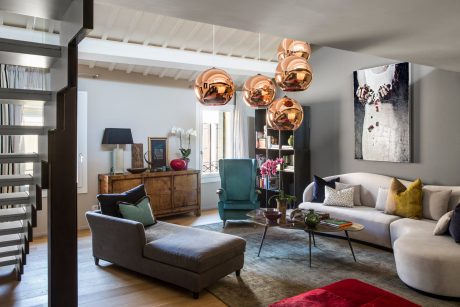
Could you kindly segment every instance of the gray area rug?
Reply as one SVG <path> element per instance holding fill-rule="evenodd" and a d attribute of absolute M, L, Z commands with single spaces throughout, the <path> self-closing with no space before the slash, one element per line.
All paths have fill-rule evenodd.
<path fill-rule="evenodd" d="M 229 306 L 266 306 L 271 303 L 347 278 L 355 278 L 391 292 L 424 306 L 460 306 L 460 302 L 436 299 L 419 293 L 409 288 L 398 278 L 392 253 L 387 251 L 354 242 L 353 245 L 358 263 L 354 262 L 346 240 L 321 236 L 316 236 L 317 247 L 312 249 L 312 268 L 308 268 L 308 236 L 303 230 L 289 230 L 277 228 L 269 228 L 260 257 L 257 254 L 264 228 L 248 222 L 229 222 L 226 228 L 222 229 L 222 223 L 199 226 L 199 228 L 236 235 L 244 238 L 247 242 L 245 257 L 245 265 L 240 278 L 236 278 L 235 274 L 228 275 L 207 290 Z"/>

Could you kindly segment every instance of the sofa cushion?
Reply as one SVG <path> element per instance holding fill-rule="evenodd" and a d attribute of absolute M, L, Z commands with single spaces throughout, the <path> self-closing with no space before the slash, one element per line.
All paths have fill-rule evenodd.
<path fill-rule="evenodd" d="M 426 218 L 435 220 L 439 220 L 447 211 L 450 197 L 452 193 L 452 190 L 442 190 L 436 191 L 430 190 L 423 188 L 423 218 Z"/>
<path fill-rule="evenodd" d="M 324 201 L 325 197 L 325 186 L 328 186 L 335 189 L 335 183 L 339 181 L 341 179 L 339 178 L 335 178 L 327 181 L 318 176 L 314 175 L 314 179 L 313 196 L 312 202 L 321 203 Z"/>
<path fill-rule="evenodd" d="M 323 204 L 308 202 L 304 202 L 299 205 L 299 208 L 304 209 L 313 209 L 319 211 L 329 213 L 332 218 L 344 219 L 364 225 L 365 227 L 362 231 L 350 232 L 349 235 L 353 238 L 385 247 L 391 248 L 390 231 L 390 223 L 401 218 L 393 215 L 388 215 L 374 208 L 363 206 L 359 206 L 351 208 L 341 207 L 324 206 Z"/>
<path fill-rule="evenodd" d="M 155 224 L 155 219 L 152 212 L 149 197 L 145 196 L 135 203 L 134 204 L 125 202 L 119 202 L 118 205 L 121 214 L 123 218 L 139 222 L 145 226 L 149 226 Z"/>
<path fill-rule="evenodd" d="M 353 207 L 354 203 L 353 202 L 354 191 L 354 187 L 346 188 L 348 189 L 338 190 L 334 189 L 328 186 L 325 186 L 325 199 L 323 203 L 323 205 L 328 206 L 351 207 Z"/>
<path fill-rule="evenodd" d="M 387 188 L 385 188 L 379 187 L 377 197 L 375 208 L 378 210 L 383 211 L 385 210 L 387 200 L 388 196 L 389 189 Z"/>
<path fill-rule="evenodd" d="M 402 217 L 420 219 L 422 216 L 422 183 L 420 179 L 416 180 L 407 187 L 397 179 L 394 177 L 390 186 L 385 212 L 387 214 L 392 214 L 397 215 Z"/>
<path fill-rule="evenodd" d="M 340 182 L 336 182 L 336 189 L 338 190 L 342 190 L 348 188 L 353 187 L 354 189 L 353 201 L 355 206 L 361 206 L 361 185 L 359 184 L 354 185 L 352 184 L 348 184 Z"/>
<path fill-rule="evenodd" d="M 390 227 L 391 239 L 393 244 L 398 238 L 411 233 L 419 234 L 423 236 L 429 237 L 433 237 L 433 232 L 437 222 L 429 219 L 416 220 L 407 218 L 403 218 L 398 220 L 391 223 Z"/>
<path fill-rule="evenodd" d="M 449 225 L 449 232 L 452 237 L 453 237 L 456 243 L 460 243 L 460 203 L 455 209 Z"/>
<path fill-rule="evenodd" d="M 435 229 L 434 227 L 433 234 L 436 235 L 444 235 L 448 231 L 450 222 L 452 218 L 454 212 L 453 210 L 446 213 L 440 218 L 436 224 Z"/>
<path fill-rule="evenodd" d="M 206 271 L 224 262 L 240 255 L 244 253 L 246 244 L 245 240 L 239 237 L 205 230 L 186 227 L 177 227 L 175 231 L 165 235 L 146 244 L 144 248 L 144 257 L 166 264 L 194 272 L 199 273 Z M 165 226 L 165 228 L 173 229 L 174 227 Z M 151 228 L 155 229 L 156 225 Z"/>
<path fill-rule="evenodd" d="M 96 196 L 99 202 L 102 214 L 108 215 L 116 217 L 122 217 L 118 209 L 118 202 L 136 203 L 137 201 L 146 196 L 146 193 L 143 184 L 140 185 L 123 193 L 117 194 L 100 194 Z"/>

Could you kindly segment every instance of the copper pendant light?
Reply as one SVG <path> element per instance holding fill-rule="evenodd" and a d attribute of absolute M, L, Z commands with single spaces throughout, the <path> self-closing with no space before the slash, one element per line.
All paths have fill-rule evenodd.
<path fill-rule="evenodd" d="M 194 88 L 195 94 L 197 98 L 200 103 L 206 106 L 219 106 L 227 104 L 231 99 L 233 97 L 235 88 L 234 84 L 230 75 L 224 71 L 220 69 L 214 67 L 204 71 L 198 75 L 195 81 Z"/>
<path fill-rule="evenodd" d="M 265 107 L 269 105 L 273 100 L 275 96 L 276 91 L 276 87 L 273 81 L 269 78 L 260 74 L 254 76 L 247 79 L 243 86 L 243 99 L 247 105 L 254 108 L 261 107 Z"/>
<path fill-rule="evenodd" d="M 273 129 L 285 131 L 286 130 L 296 130 L 302 123 L 304 114 L 301 105 L 295 100 L 286 96 L 276 100 L 271 104 L 267 110 L 266 117 L 267 122 Z"/>
<path fill-rule="evenodd" d="M 312 70 L 306 59 L 302 57 L 293 56 L 289 56 L 281 61 L 277 66 L 275 74 L 275 80 L 278 86 L 284 91 L 301 91 L 306 90 L 309 86 L 312 80 Z"/>
<path fill-rule="evenodd" d="M 287 57 L 290 56 L 296 56 L 306 58 L 304 59 L 309 60 L 311 53 L 311 47 L 307 42 L 284 38 L 278 47 L 278 53 L 277 51 L 278 60 L 281 61 Z"/>

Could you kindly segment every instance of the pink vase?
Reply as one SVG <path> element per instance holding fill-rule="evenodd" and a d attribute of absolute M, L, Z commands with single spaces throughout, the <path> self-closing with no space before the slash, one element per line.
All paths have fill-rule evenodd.
<path fill-rule="evenodd" d="M 187 169 L 187 161 L 186 161 L 182 159 L 175 159 L 170 162 L 170 164 L 171 168 L 176 171 L 185 170 Z"/>

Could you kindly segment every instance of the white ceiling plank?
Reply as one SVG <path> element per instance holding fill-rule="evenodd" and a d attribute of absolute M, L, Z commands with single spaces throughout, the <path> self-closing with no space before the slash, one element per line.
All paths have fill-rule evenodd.
<path fill-rule="evenodd" d="M 85 38 L 79 45 L 79 58 L 83 60 L 117 63 L 129 65 L 149 66 L 166 68 L 167 69 L 176 69 L 200 71 L 216 65 L 232 74 L 241 75 L 252 75 L 258 73 L 263 73 L 272 74 L 276 67 L 276 63 L 231 57 L 219 55 L 215 55 L 183 50 L 142 45 L 90 38 Z M 162 71 L 163 77 L 166 72 Z"/>
<path fill-rule="evenodd" d="M 196 24 L 193 28 L 187 35 L 184 41 L 184 44 L 179 48 L 182 50 L 184 50 L 186 48 L 186 44 L 195 36 L 198 31 L 202 28 L 204 24 L 202 23 L 196 23 Z"/>
<path fill-rule="evenodd" d="M 246 50 L 242 55 L 243 58 L 245 58 L 249 57 L 248 53 L 255 51 L 255 59 L 257 59 L 258 49 L 258 40 L 254 40 L 254 41 L 250 43 L 246 49 Z"/>
<path fill-rule="evenodd" d="M 55 26 L 55 22 L 53 20 L 49 20 L 48 32 L 50 33 L 54 33 Z"/>
<path fill-rule="evenodd" d="M 129 74 L 132 72 L 135 66 L 136 65 L 131 64 L 127 66 L 129 67 L 126 69 L 126 73 Z"/>
<path fill-rule="evenodd" d="M 205 47 L 206 45 L 207 47 L 208 42 L 212 42 L 213 37 L 214 37 L 219 34 L 218 33 L 220 29 L 220 27 L 216 26 L 214 26 L 214 34 L 212 30 L 210 31 L 210 35 L 207 36 L 202 43 L 201 46 L 196 52 L 202 52 Z M 212 45 L 209 51 L 214 52 L 214 50 L 212 50 Z"/>
<path fill-rule="evenodd" d="M 199 72 L 193 72 L 189 78 L 188 79 L 189 83 L 190 82 L 196 79 L 197 76 Z"/>
<path fill-rule="evenodd" d="M 223 39 L 219 40 L 217 36 L 216 41 L 217 42 L 218 42 L 215 47 L 215 52 L 217 53 L 224 44 L 238 31 L 235 29 L 230 29 L 226 36 Z"/>
<path fill-rule="evenodd" d="M 178 80 L 182 74 L 183 72 L 183 70 L 179 70 L 174 77 L 174 80 Z"/>
<path fill-rule="evenodd" d="M 143 45 L 149 45 L 151 41 L 151 39 L 155 31 L 157 31 L 160 24 L 164 18 L 164 16 L 162 15 L 157 15 L 153 23 L 152 23 L 147 35 L 143 43 Z"/>
<path fill-rule="evenodd" d="M 142 17 L 143 13 L 142 11 L 135 11 L 135 13 L 132 17 L 125 35 L 123 39 L 123 42 L 128 42 L 132 34 L 139 22 Z"/>
<path fill-rule="evenodd" d="M 109 71 L 113 71 L 115 68 L 117 63 L 113 62 L 111 63 L 110 64 L 108 68 Z"/>
<path fill-rule="evenodd" d="M 91 70 L 92 69 L 95 67 L 96 63 L 96 61 L 91 61 L 88 66 Z"/>
<path fill-rule="evenodd" d="M 33 17 L 29 17 L 28 19 L 27 17 L 27 21 L 26 28 L 28 30 L 34 30 L 35 26 L 35 18 Z"/>
<path fill-rule="evenodd" d="M 104 31 L 102 35 L 102 39 L 105 40 L 108 38 L 109 32 L 113 26 L 116 20 L 120 10 L 120 7 L 116 6 L 114 7 L 113 7 L 112 11 L 107 20 L 107 22 Z"/>
<path fill-rule="evenodd" d="M 173 27 L 172 26 L 171 30 L 167 36 L 168 38 L 170 37 L 174 37 L 178 31 L 182 26 L 184 24 L 184 20 L 182 19 L 178 20 L 177 20 Z M 165 41 L 162 45 L 163 49 L 164 48 L 168 46 L 168 41 Z"/>
<path fill-rule="evenodd" d="M 143 76 L 147 76 L 150 72 L 152 68 L 153 67 L 146 67 L 143 72 L 143 74 L 142 72 Z"/>
<path fill-rule="evenodd" d="M 241 36 L 240 35 L 240 39 L 238 43 L 234 45 L 230 52 L 226 55 L 231 56 L 235 54 L 235 50 L 236 52 L 240 46 L 244 45 L 244 44 L 247 39 L 252 33 L 251 32 L 247 32 Z"/>
<path fill-rule="evenodd" d="M 57 34 L 39 31 L 32 30 L 28 30 L 23 28 L 1 25 L 0 26 L 0 33 L 2 38 L 19 40 L 38 43 L 44 43 L 54 45 L 59 45 L 60 41 L 59 35 Z"/>
<path fill-rule="evenodd" d="M 164 68 L 159 75 L 160 78 L 163 78 L 167 72 L 169 70 L 166 68 Z"/>

